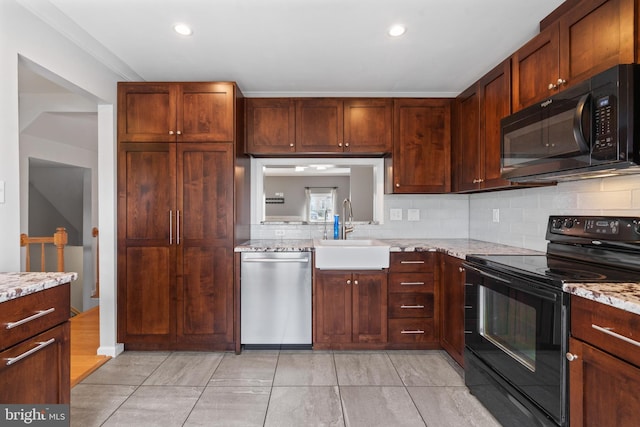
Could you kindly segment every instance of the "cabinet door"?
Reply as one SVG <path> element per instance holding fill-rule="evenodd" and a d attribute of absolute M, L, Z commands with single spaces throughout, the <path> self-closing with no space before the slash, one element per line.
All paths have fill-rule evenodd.
<path fill-rule="evenodd" d="M 352 343 L 352 275 L 348 273 L 334 271 L 316 270 L 315 277 L 315 309 L 314 313 L 315 321 L 315 341 L 321 343 Z"/>
<path fill-rule="evenodd" d="M 559 27 L 560 47 L 560 77 L 570 84 L 576 83 L 615 65 L 634 62 L 635 56 L 635 47 L 634 32 L 637 9 L 633 0 L 590 0 L 580 2 L 560 19 Z"/>
<path fill-rule="evenodd" d="M 463 364 L 464 342 L 464 271 L 462 265 L 462 261 L 451 256 L 443 255 L 442 259 L 441 308 L 441 346 L 462 366 Z"/>
<path fill-rule="evenodd" d="M 4 363 L 0 363 L 0 403 L 5 404 L 70 404 L 70 332 L 69 321 L 62 324 L 0 352 L 0 360 Z M 14 363 L 7 364 L 8 359 L 14 359 Z"/>
<path fill-rule="evenodd" d="M 177 203 L 179 215 L 177 222 L 178 269 L 177 296 L 177 343 L 203 344 L 208 343 L 233 343 L 233 144 L 205 143 L 177 144 Z"/>
<path fill-rule="evenodd" d="M 480 130 L 480 101 L 479 84 L 475 85 L 466 90 L 457 97 L 455 101 L 455 113 L 457 133 L 454 142 L 453 158 L 455 167 L 453 171 L 456 186 L 455 191 L 462 191 L 475 190 L 480 188 L 482 173 L 481 165 Z"/>
<path fill-rule="evenodd" d="M 247 144 L 246 151 L 251 154 L 287 154 L 296 152 L 295 141 L 295 102 L 291 99 L 267 98 L 246 99 Z"/>
<path fill-rule="evenodd" d="M 176 239 L 175 229 L 176 213 L 175 144 L 127 144 L 119 144 L 118 178 L 118 341 L 126 343 L 165 343 L 175 335 L 175 326 L 171 319 L 175 319 L 175 267 Z"/>
<path fill-rule="evenodd" d="M 298 152 L 305 153 L 343 153 L 343 105 L 341 100 L 327 98 L 325 99 L 317 99 L 301 99 L 296 101 L 296 146 Z"/>
<path fill-rule="evenodd" d="M 513 110 L 517 111 L 557 92 L 557 82 L 560 77 L 559 62 L 559 33 L 558 25 L 556 24 L 547 28 L 514 53 L 513 58 Z"/>
<path fill-rule="evenodd" d="M 142 142 L 175 141 L 177 131 L 176 114 L 177 88 L 176 84 L 148 83 L 118 83 L 118 141 L 123 142 Z"/>
<path fill-rule="evenodd" d="M 604 426 L 629 427 L 638 425 L 638 411 L 640 411 L 640 368 L 625 362 L 576 339 L 570 338 L 569 343 L 570 353 L 578 357 L 569 363 L 570 388 L 570 425 L 576 427 L 581 426 Z"/>
<path fill-rule="evenodd" d="M 374 272 L 372 273 L 354 273 L 351 286 L 353 293 L 353 342 L 358 343 L 383 343 L 387 341 L 387 274 Z"/>
<path fill-rule="evenodd" d="M 178 142 L 232 142 L 234 138 L 234 106 L 235 88 L 232 83 L 180 83 L 177 108 Z"/>
<path fill-rule="evenodd" d="M 344 101 L 343 105 L 344 111 L 344 151 L 352 153 L 373 154 L 386 153 L 391 152 L 392 144 L 392 99 L 350 99 Z"/>
<path fill-rule="evenodd" d="M 450 191 L 450 154 L 451 150 L 450 125 L 450 99 L 395 99 L 394 104 L 393 172 L 393 193 L 441 193 Z"/>
<path fill-rule="evenodd" d="M 500 120 L 511 113 L 511 60 L 508 59 L 481 78 L 478 84 L 478 89 L 480 93 L 480 137 L 482 150 L 480 154 L 483 168 L 481 187 L 486 189 L 511 186 L 510 182 L 501 178 L 500 168 L 501 164 L 501 129 Z"/>

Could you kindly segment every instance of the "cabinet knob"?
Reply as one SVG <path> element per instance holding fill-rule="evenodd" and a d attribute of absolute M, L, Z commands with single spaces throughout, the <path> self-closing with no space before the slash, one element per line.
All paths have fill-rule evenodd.
<path fill-rule="evenodd" d="M 557 85 L 553 83 L 549 83 L 548 88 L 550 90 L 558 89 L 557 88 L 558 86 Z"/>
<path fill-rule="evenodd" d="M 341 147 L 344 145 L 342 143 L 338 143 L 338 146 Z"/>
<path fill-rule="evenodd" d="M 565 356 L 568 361 L 574 361 L 578 359 L 580 357 L 577 355 L 573 354 L 569 352 L 567 352 Z"/>
<path fill-rule="evenodd" d="M 171 130 L 167 133 L 169 133 L 169 135 L 173 135 L 174 133 L 175 132 Z"/>
<path fill-rule="evenodd" d="M 347 285 L 351 285 L 351 281 L 349 278 L 346 282 Z"/>
<path fill-rule="evenodd" d="M 182 133 L 182 132 L 178 130 L 176 133 L 178 134 L 176 135 L 181 135 Z"/>
<path fill-rule="evenodd" d="M 400 186 L 399 182 L 398 184 L 397 182 L 395 185 L 396 188 L 399 188 Z"/>
<path fill-rule="evenodd" d="M 294 143 L 290 143 L 289 145 L 290 147 L 294 147 Z"/>
<path fill-rule="evenodd" d="M 458 269 L 460 273 L 462 273 L 466 270 L 462 267 L 459 267 Z"/>
<path fill-rule="evenodd" d="M 345 147 L 349 147 L 349 143 L 347 141 L 345 144 Z"/>
<path fill-rule="evenodd" d="M 557 81 L 557 86 L 561 86 L 566 84 L 568 82 L 564 79 L 560 78 Z"/>
<path fill-rule="evenodd" d="M 354 285 L 358 285 L 358 280 L 355 280 L 354 283 Z"/>

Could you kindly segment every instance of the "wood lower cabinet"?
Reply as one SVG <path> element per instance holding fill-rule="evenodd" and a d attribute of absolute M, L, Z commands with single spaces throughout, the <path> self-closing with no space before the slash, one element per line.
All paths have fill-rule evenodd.
<path fill-rule="evenodd" d="M 388 177 L 387 192 L 403 194 L 412 193 L 445 193 L 450 191 L 451 187 L 451 110 L 451 99 L 394 99 L 393 153 L 388 162 L 392 173 Z"/>
<path fill-rule="evenodd" d="M 70 326 L 68 320 L 70 313 L 70 284 L 66 284 L 0 303 L 0 324 L 5 325 L 23 320 L 40 313 L 38 317 L 11 328 L 3 328 L 0 332 L 0 358 L 3 362 L 0 366 L 0 401 L 4 404 L 70 404 Z"/>
<path fill-rule="evenodd" d="M 441 317 L 440 322 L 441 330 L 440 341 L 442 348 L 462 366 L 464 366 L 464 331 L 465 277 L 464 270 L 461 259 L 447 255 L 441 255 L 441 282 L 440 286 L 441 304 Z"/>
<path fill-rule="evenodd" d="M 638 413 L 640 405 L 640 356 L 637 349 L 640 344 L 640 316 L 636 314 L 571 295 L 571 335 L 568 353 L 570 382 L 570 423 L 571 427 L 592 426 L 630 427 L 638 425 Z"/>
<path fill-rule="evenodd" d="M 559 18 L 557 22 L 547 27 L 513 54 L 513 110 L 517 111 L 611 67 L 620 63 L 632 63 L 637 59 L 636 42 L 638 4 L 633 0 L 585 0 L 578 3 Z"/>
<path fill-rule="evenodd" d="M 383 347 L 387 340 L 387 272 L 365 271 L 351 272 L 315 269 L 314 277 L 314 349 L 331 348 L 370 348 Z"/>
<path fill-rule="evenodd" d="M 439 348 L 438 308 L 435 273 L 436 273 L 434 260 L 436 255 L 430 252 L 415 252 L 397 253 L 390 253 L 388 318 L 389 326 L 389 347 L 401 349 Z"/>
<path fill-rule="evenodd" d="M 233 144 L 209 143 L 175 144 L 120 144 L 119 157 L 119 189 L 118 220 L 119 224 L 118 339 L 130 348 L 163 348 L 226 349 L 233 339 Z"/>

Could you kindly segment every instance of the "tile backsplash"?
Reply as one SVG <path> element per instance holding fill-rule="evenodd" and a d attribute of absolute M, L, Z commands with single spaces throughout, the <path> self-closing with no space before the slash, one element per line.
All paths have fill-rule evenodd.
<path fill-rule="evenodd" d="M 605 215 L 640 216 L 640 175 L 630 175 L 623 177 L 615 177 L 566 182 L 560 182 L 557 186 L 532 188 L 470 195 L 469 206 L 469 238 L 500 243 L 542 251 L 546 250 L 545 232 L 549 215 Z M 493 222 L 493 209 L 499 209 L 499 222 Z"/>
<path fill-rule="evenodd" d="M 358 238 L 470 238 L 542 251 L 546 250 L 545 231 L 549 215 L 611 215 L 640 216 L 640 174 L 630 176 L 593 179 L 560 183 L 556 186 L 531 188 L 464 195 L 449 194 L 445 195 L 384 195 L 384 224 L 374 224 L 355 223 L 355 232 L 349 237 Z M 269 225 L 253 224 L 250 231 L 252 239 L 299 239 L 322 238 L 324 225 Z M 401 220 L 391 220 L 390 213 L 392 209 L 396 212 L 401 211 Z M 418 219 L 408 220 L 409 209 Z M 328 225 L 328 235 L 332 236 L 332 225 Z M 497 209 L 497 218 L 498 222 L 494 222 L 494 213 Z"/>

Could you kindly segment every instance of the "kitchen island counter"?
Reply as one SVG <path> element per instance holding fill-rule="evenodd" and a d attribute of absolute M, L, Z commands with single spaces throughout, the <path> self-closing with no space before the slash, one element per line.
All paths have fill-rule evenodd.
<path fill-rule="evenodd" d="M 73 272 L 0 272 L 0 303 L 58 286 L 68 283 L 77 278 L 77 273 Z"/>

